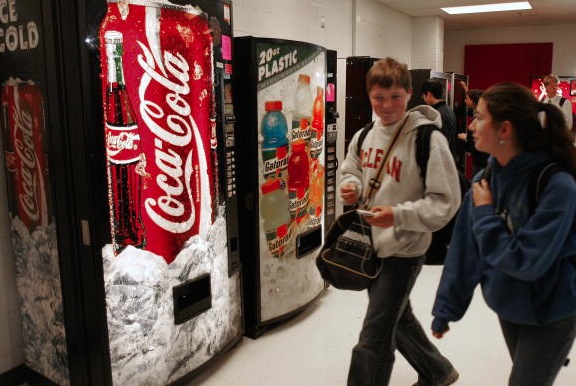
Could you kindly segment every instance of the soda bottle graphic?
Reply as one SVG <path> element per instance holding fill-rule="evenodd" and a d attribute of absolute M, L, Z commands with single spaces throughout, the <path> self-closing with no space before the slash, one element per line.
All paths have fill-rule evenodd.
<path fill-rule="evenodd" d="M 286 250 L 291 240 L 291 217 L 289 211 L 289 201 L 287 195 L 281 188 L 280 179 L 273 178 L 268 180 L 261 185 L 261 190 L 262 194 L 260 204 L 260 214 L 263 221 L 263 227 L 268 245 L 269 253 L 275 258 L 281 258 L 286 254 Z"/>
<path fill-rule="evenodd" d="M 261 128 L 261 133 L 263 137 L 262 146 L 262 151 L 263 173 L 264 178 L 275 177 L 280 177 L 284 175 L 288 164 L 288 128 L 286 119 L 282 111 L 282 101 L 269 101 L 265 103 L 265 114 L 262 119 Z"/>
<path fill-rule="evenodd" d="M 116 31 L 107 31 L 104 36 L 105 40 L 108 69 L 106 104 L 106 121 L 105 128 L 108 178 L 112 239 L 114 251 L 117 255 L 127 244 L 139 248 L 144 248 L 146 241 L 145 231 L 141 216 L 141 191 L 144 187 L 143 178 L 146 174 L 145 169 L 145 158 L 141 148 L 140 135 L 134 112 L 125 86 L 122 62 L 123 48 L 123 35 Z"/>
<path fill-rule="evenodd" d="M 311 120 L 311 114 L 313 101 L 312 92 L 310 88 L 310 76 L 301 73 L 298 78 L 298 83 L 293 97 L 294 109 L 292 116 L 292 120 L 291 141 L 294 141 L 302 139 L 308 142 L 311 134 L 309 124 Z M 307 126 L 301 127 L 302 119 L 306 119 Z"/>
<path fill-rule="evenodd" d="M 324 91 L 321 87 L 317 87 L 317 94 L 313 105 L 312 112 L 311 135 L 310 153 L 312 158 L 318 158 L 322 152 L 323 146 L 324 120 Z"/>
<path fill-rule="evenodd" d="M 289 206 L 292 219 L 297 225 L 306 216 L 309 202 L 309 194 L 310 180 L 309 171 L 310 167 L 308 157 L 306 150 L 306 144 L 302 139 L 292 143 L 292 151 L 289 159 L 288 168 L 288 186 Z"/>
<path fill-rule="evenodd" d="M 6 83 L 2 88 L 2 94 L 1 98 L 2 108 L 0 114 L 4 148 L 4 158 L 6 173 L 6 182 L 8 190 L 7 200 L 10 217 L 18 215 L 17 192 L 17 175 L 19 164 L 17 155 L 15 151 L 14 140 L 14 134 L 10 126 L 10 112 L 11 110 L 9 106 L 11 94 L 11 88 Z"/>
<path fill-rule="evenodd" d="M 324 166 L 318 162 L 314 162 L 313 170 L 311 174 L 311 179 L 308 211 L 309 215 L 308 220 L 308 229 L 313 229 L 321 225 L 322 214 L 323 210 L 324 186 Z"/>

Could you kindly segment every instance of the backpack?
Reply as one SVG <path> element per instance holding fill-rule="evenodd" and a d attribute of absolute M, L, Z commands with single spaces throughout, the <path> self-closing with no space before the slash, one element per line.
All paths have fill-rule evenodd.
<path fill-rule="evenodd" d="M 549 162 L 544 162 L 532 171 L 529 177 L 528 194 L 528 203 L 529 213 L 534 213 L 535 210 L 540 200 L 541 196 L 553 174 L 562 171 L 567 171 L 567 169 L 554 161 Z M 488 167 L 484 170 L 482 178 L 489 181 L 491 174 L 491 169 Z M 568 257 L 576 268 L 576 255 Z"/>
<path fill-rule="evenodd" d="M 443 265 L 449 245 L 458 212 L 458 210 L 449 222 L 442 228 L 432 233 L 432 240 L 430 245 L 425 254 L 426 258 L 424 264 L 429 265 Z M 430 137 L 434 129 L 442 132 L 438 127 L 431 125 L 422 125 L 417 128 L 416 143 L 416 160 L 421 172 L 421 176 L 424 182 L 426 179 L 427 167 L 430 150 Z M 462 199 L 471 186 L 470 182 L 460 170 L 458 170 L 459 183 Z M 357 144 L 357 155 L 360 156 L 362 144 L 366 136 L 373 126 L 375 122 L 371 122 L 363 128 L 359 136 Z"/>
<path fill-rule="evenodd" d="M 542 193 L 545 189 L 552 175 L 560 171 L 566 171 L 566 169 L 559 164 L 552 161 L 552 162 L 540 164 L 537 169 L 531 173 L 529 183 L 529 188 L 528 205 L 530 214 L 534 212 L 539 202 Z"/>

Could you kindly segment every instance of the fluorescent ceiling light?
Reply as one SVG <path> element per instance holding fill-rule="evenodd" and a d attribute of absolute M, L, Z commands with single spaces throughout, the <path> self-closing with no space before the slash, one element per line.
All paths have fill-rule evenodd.
<path fill-rule="evenodd" d="M 504 11 L 521 10 L 532 9 L 531 5 L 526 1 L 524 2 L 500 3 L 494 4 L 476 5 L 470 6 L 450 7 L 440 8 L 445 12 L 449 14 L 463 14 L 474 13 L 493 12 Z"/>

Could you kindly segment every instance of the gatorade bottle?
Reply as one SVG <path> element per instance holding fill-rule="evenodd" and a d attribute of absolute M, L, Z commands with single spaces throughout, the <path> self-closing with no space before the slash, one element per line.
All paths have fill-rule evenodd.
<path fill-rule="evenodd" d="M 262 153 L 263 171 L 264 178 L 275 177 L 281 177 L 287 169 L 288 161 L 288 128 L 286 119 L 282 111 L 282 101 L 269 101 L 265 103 L 265 114 L 262 119 L 261 126 L 261 132 L 263 139 L 261 146 Z"/>
<path fill-rule="evenodd" d="M 318 158 L 322 152 L 323 146 L 324 118 L 324 91 L 321 87 L 317 87 L 317 93 L 316 97 L 314 101 L 312 112 L 311 134 L 310 141 L 310 154 L 312 158 Z"/>
<path fill-rule="evenodd" d="M 298 83 L 293 97 L 294 109 L 292 117 L 292 122 L 291 141 L 302 139 L 308 142 L 311 134 L 309 124 L 311 120 L 311 116 L 313 100 L 312 92 L 310 88 L 310 76 L 303 74 L 299 74 Z M 301 126 L 302 119 L 306 119 L 307 126 L 303 127 Z"/>
<path fill-rule="evenodd" d="M 271 255 L 275 258 L 280 258 L 284 256 L 288 245 L 291 240 L 291 217 L 289 211 L 289 201 L 287 196 L 281 188 L 280 179 L 273 178 L 268 180 L 261 185 L 260 215 L 263 220 L 263 228 Z"/>
<path fill-rule="evenodd" d="M 308 211 L 309 215 L 308 220 L 308 229 L 314 229 L 321 225 L 322 214 L 323 210 L 324 188 L 324 166 L 317 162 L 315 162 L 313 168 L 311 179 L 309 198 L 309 207 Z"/>
<path fill-rule="evenodd" d="M 292 143 L 292 152 L 289 159 L 288 168 L 288 186 L 289 206 L 292 220 L 299 224 L 307 213 L 308 206 L 310 181 L 309 174 L 310 167 L 305 143 L 302 139 Z"/>

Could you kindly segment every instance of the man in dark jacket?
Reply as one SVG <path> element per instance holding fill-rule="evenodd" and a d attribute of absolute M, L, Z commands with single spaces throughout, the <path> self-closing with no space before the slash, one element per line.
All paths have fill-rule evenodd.
<path fill-rule="evenodd" d="M 442 84 L 439 80 L 433 79 L 428 79 L 422 84 L 420 92 L 425 103 L 434 108 L 441 114 L 442 126 L 441 130 L 448 139 L 450 149 L 455 161 L 458 163 L 457 146 L 457 126 L 455 114 L 451 107 L 447 104 L 446 100 L 442 99 L 443 95 L 443 89 Z"/>

